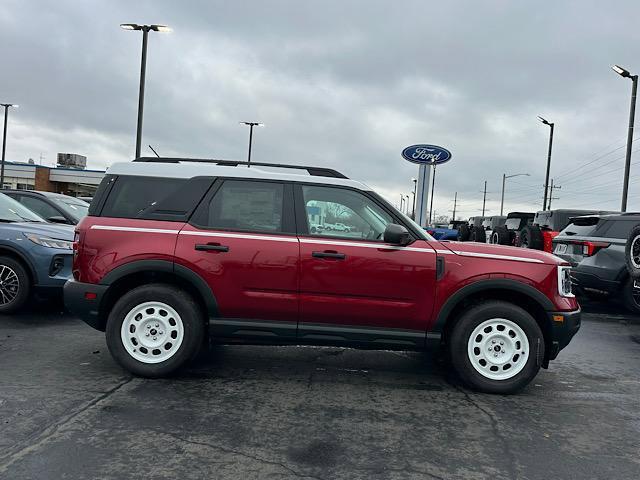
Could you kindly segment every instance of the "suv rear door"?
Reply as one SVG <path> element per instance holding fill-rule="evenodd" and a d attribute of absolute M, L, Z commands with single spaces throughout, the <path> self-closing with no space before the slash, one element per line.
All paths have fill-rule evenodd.
<path fill-rule="evenodd" d="M 366 193 L 345 187 L 320 185 L 296 185 L 296 218 L 300 234 L 300 316 L 298 336 L 306 340 L 394 342 L 412 344 L 424 342 L 427 322 L 430 317 L 434 299 L 436 275 L 436 253 L 426 240 L 419 239 L 406 247 L 390 246 L 382 240 L 385 227 L 390 223 L 400 223 L 393 213 Z M 322 223 L 345 223 L 349 231 L 332 231 L 320 230 L 310 234 L 308 226 L 310 219 Z"/>
<path fill-rule="evenodd" d="M 176 262 L 192 270 L 205 279 L 214 294 L 220 318 L 211 323 L 215 335 L 230 337 L 235 335 L 250 336 L 277 336 L 295 337 L 298 317 L 298 277 L 299 243 L 295 233 L 292 186 L 285 182 L 227 178 L 217 180 L 190 220 L 179 233 L 176 249 Z"/>

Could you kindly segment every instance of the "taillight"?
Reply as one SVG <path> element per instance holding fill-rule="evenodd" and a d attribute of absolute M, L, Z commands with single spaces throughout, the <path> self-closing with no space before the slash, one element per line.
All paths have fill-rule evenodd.
<path fill-rule="evenodd" d="M 598 252 L 601 248 L 606 248 L 611 244 L 606 242 L 599 242 L 586 241 L 582 242 L 575 242 L 582 245 L 583 251 L 583 256 L 591 256 Z"/>
<path fill-rule="evenodd" d="M 435 230 L 429 229 L 427 229 L 427 233 L 432 236 L 435 234 Z"/>

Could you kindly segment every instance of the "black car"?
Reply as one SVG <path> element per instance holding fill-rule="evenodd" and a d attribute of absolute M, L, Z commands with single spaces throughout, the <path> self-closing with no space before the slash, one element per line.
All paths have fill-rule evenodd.
<path fill-rule="evenodd" d="M 2 190 L 3 193 L 17 201 L 27 208 L 46 220 L 51 223 L 58 223 L 76 225 L 88 212 L 89 204 L 86 202 L 77 198 L 61 194 L 51 192 L 28 190 Z"/>
<path fill-rule="evenodd" d="M 517 240 L 519 236 L 520 231 L 528 225 L 532 224 L 535 214 L 530 212 L 512 212 L 507 215 L 504 225 L 498 227 L 493 230 L 490 243 L 504 245 L 509 245 L 513 246 L 517 244 Z"/>
<path fill-rule="evenodd" d="M 475 217 L 470 217 L 468 222 L 459 225 L 458 230 L 458 235 L 457 237 L 458 241 L 476 241 L 476 238 L 481 239 L 480 233 L 484 234 L 484 230 L 482 224 L 486 217 L 482 216 L 477 216 Z"/>
<path fill-rule="evenodd" d="M 626 267 L 625 248 L 629 234 L 634 227 L 640 223 L 640 213 L 627 213 L 623 214 L 593 215 L 572 218 L 570 224 L 553 239 L 553 253 L 572 264 L 571 276 L 577 291 L 588 296 L 597 296 L 620 300 L 631 312 L 640 313 L 640 288 L 634 288 L 634 283 Z"/>

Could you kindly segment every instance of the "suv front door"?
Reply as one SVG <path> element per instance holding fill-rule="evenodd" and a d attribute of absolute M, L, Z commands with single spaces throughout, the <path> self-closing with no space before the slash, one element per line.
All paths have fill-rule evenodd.
<path fill-rule="evenodd" d="M 385 229 L 388 224 L 402 222 L 392 212 L 384 207 L 371 196 L 350 188 L 319 185 L 296 185 L 296 213 L 300 242 L 300 318 L 298 330 L 298 338 L 320 341 L 324 339 L 334 341 L 422 344 L 433 306 L 436 276 L 436 253 L 426 240 L 418 239 L 404 247 L 387 244 L 383 239 Z M 343 231 L 324 229 L 321 225 L 343 223 L 347 228 Z M 309 230 L 310 222 L 321 227 Z"/>
<path fill-rule="evenodd" d="M 299 252 L 299 243 L 296 236 L 291 185 L 285 183 L 242 179 L 218 179 L 190 220 L 179 233 L 176 249 L 176 263 L 188 267 L 206 280 L 216 299 L 219 318 L 212 319 L 213 336 L 230 337 L 234 335 L 264 337 L 274 336 L 295 337 L 298 317 L 298 296 L 297 291 Z"/>

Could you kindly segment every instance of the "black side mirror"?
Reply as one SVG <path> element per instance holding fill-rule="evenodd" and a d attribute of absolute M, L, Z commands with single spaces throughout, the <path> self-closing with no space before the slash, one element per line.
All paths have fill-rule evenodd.
<path fill-rule="evenodd" d="M 61 216 L 52 216 L 48 218 L 47 217 L 47 221 L 51 223 L 67 224 L 69 223 L 67 219 L 65 217 Z"/>
<path fill-rule="evenodd" d="M 385 230 L 384 235 L 384 242 L 395 245 L 407 245 L 410 241 L 410 235 L 407 229 L 403 226 L 396 224 L 388 224 Z"/>

